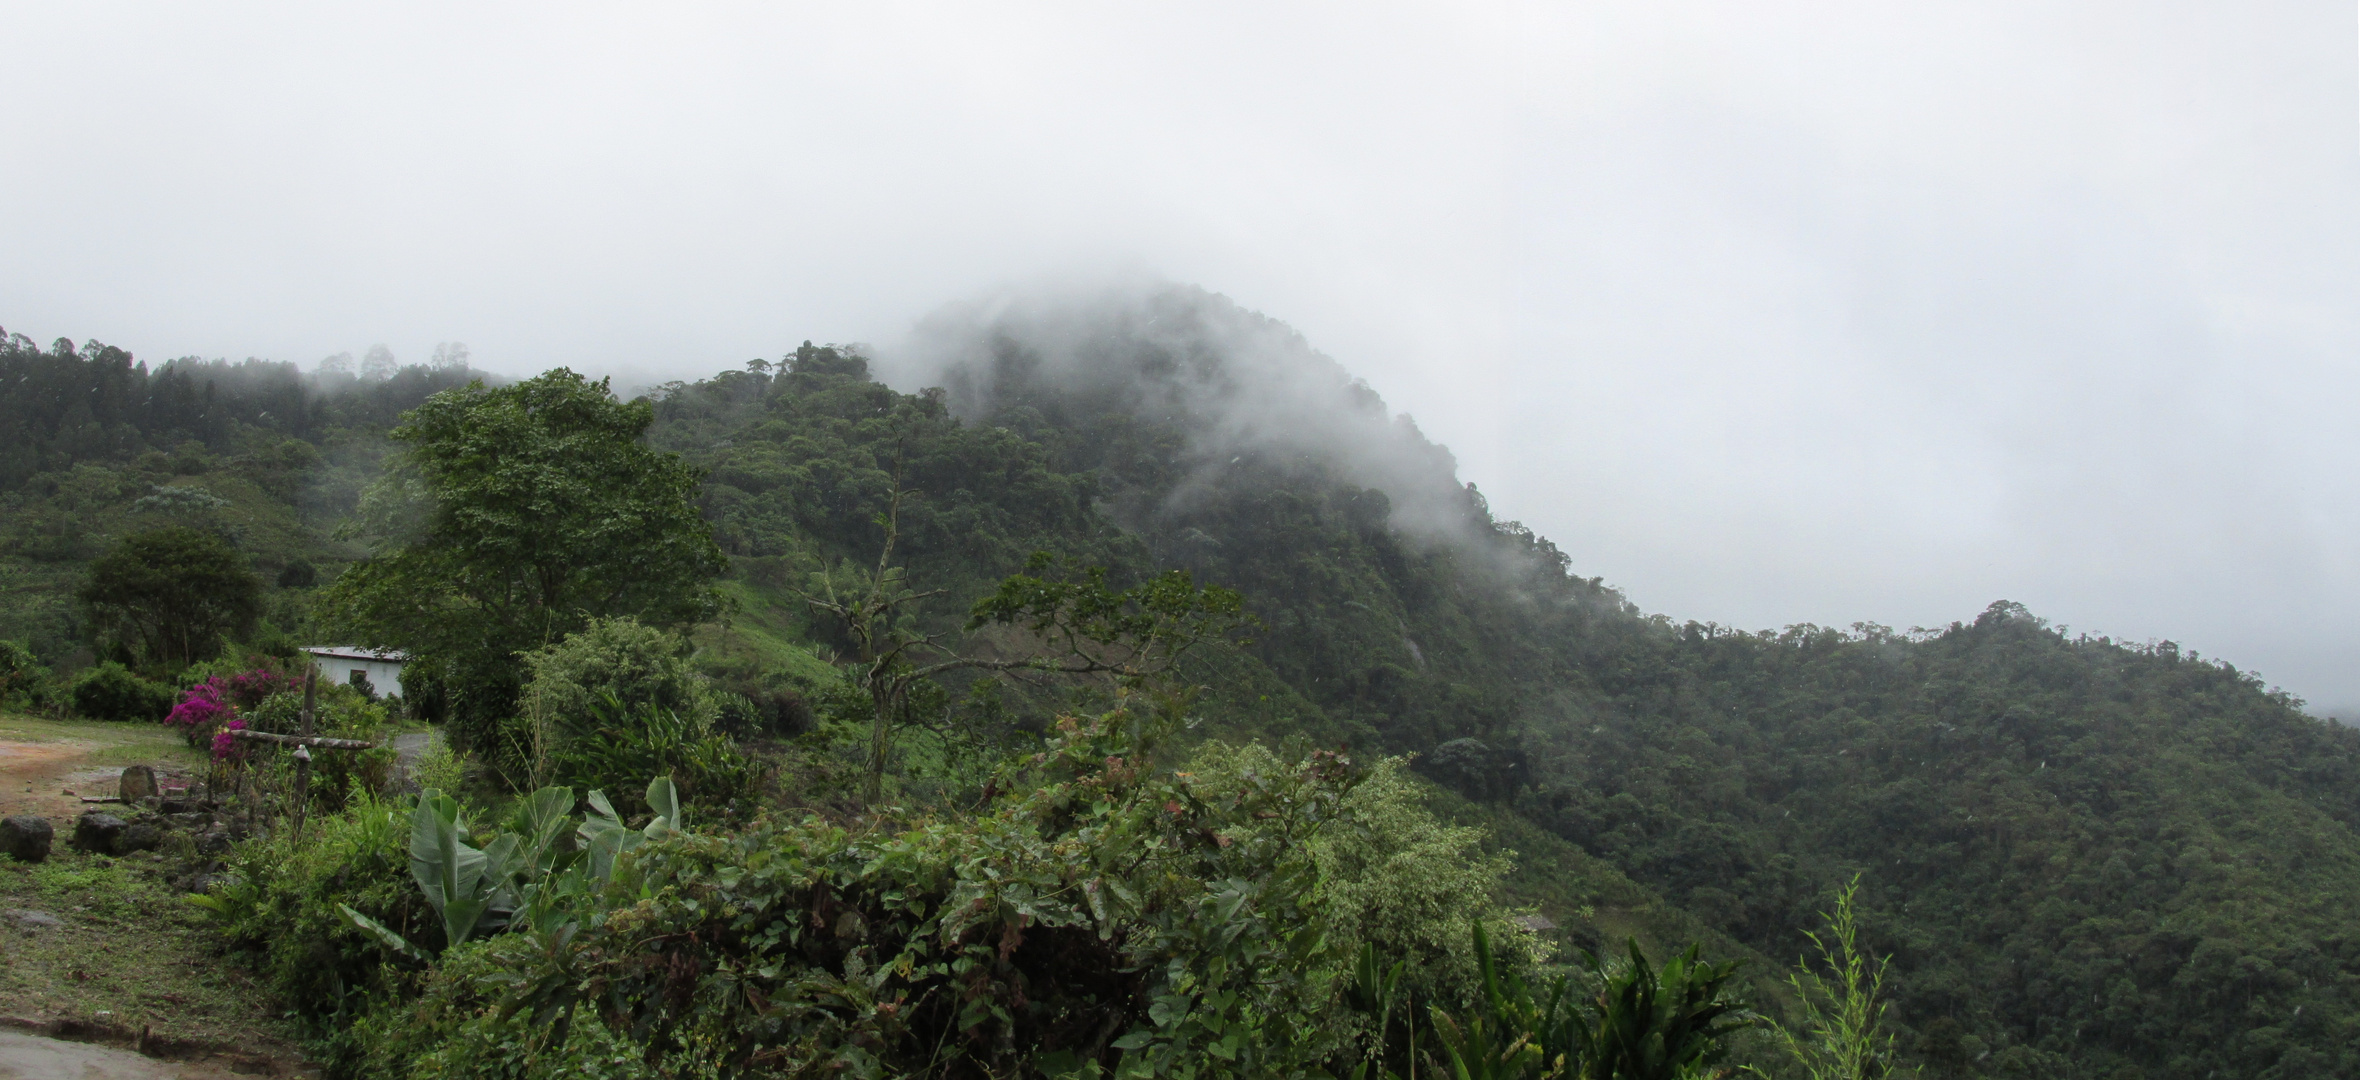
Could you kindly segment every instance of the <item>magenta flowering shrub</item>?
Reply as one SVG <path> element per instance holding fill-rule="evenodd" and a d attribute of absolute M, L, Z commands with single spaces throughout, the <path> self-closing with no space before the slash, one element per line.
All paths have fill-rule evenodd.
<path fill-rule="evenodd" d="M 246 748 L 230 733 L 247 727 L 244 719 L 232 716 L 213 734 L 211 747 L 213 759 L 219 762 L 243 762 Z"/>
<path fill-rule="evenodd" d="M 275 670 L 264 668 L 257 668 L 230 677 L 225 688 L 229 700 L 241 711 L 257 708 L 267 698 L 277 693 L 298 688 L 298 680 Z"/>
<path fill-rule="evenodd" d="M 228 756 L 223 747 L 235 745 L 223 732 L 247 727 L 239 714 L 257 708 L 272 695 L 293 688 L 294 680 L 279 672 L 265 668 L 258 668 L 231 676 L 213 676 L 188 689 L 163 723 L 179 731 L 192 748 L 212 747 L 217 761 Z"/>
<path fill-rule="evenodd" d="M 215 676 L 188 689 L 181 700 L 165 718 L 165 726 L 179 730 L 191 747 L 202 748 L 211 742 L 213 733 L 226 721 L 235 717 L 237 710 L 229 698 L 229 687 L 223 677 Z"/>

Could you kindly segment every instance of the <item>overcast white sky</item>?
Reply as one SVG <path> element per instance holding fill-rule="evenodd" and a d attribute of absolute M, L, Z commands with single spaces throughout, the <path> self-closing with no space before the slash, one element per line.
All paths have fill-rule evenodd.
<path fill-rule="evenodd" d="M 1294 324 L 1454 450 L 1503 515 L 1526 520 L 1649 610 L 1755 628 L 1801 621 L 1939 625 L 2007 597 L 2079 630 L 2185 642 L 2332 708 L 2360 706 L 2360 425 L 2360 38 L 2351 2 L 1606 0 L 1551 4 L 595 5 L 8 5 L 0 8 L 0 326 L 38 339 L 95 337 L 155 360 L 188 353 L 304 361 L 385 341 L 405 360 L 459 339 L 490 369 L 522 373 L 559 363 L 641 379 L 698 375 L 810 339 L 892 342 L 935 306 L 1009 284 L 1149 273 L 1203 285 Z"/>

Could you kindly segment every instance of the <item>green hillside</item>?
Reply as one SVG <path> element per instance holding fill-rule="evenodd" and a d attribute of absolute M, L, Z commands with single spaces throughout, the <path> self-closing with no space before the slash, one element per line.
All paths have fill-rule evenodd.
<path fill-rule="evenodd" d="M 1890 1026 L 1906 1058 L 1936 1077 L 2360 1077 L 2360 731 L 2317 720 L 2247 671 L 2173 647 L 2068 635 L 2007 601 L 1930 631 L 1800 626 L 1757 633 L 1652 617 L 1541 536 L 1494 517 L 1448 456 L 1285 327 L 1198 291 L 1174 290 L 1135 301 L 933 323 L 936 390 L 906 395 L 876 381 L 857 350 L 822 347 L 658 391 L 648 442 L 703 470 L 700 507 L 730 565 L 726 618 L 693 630 L 700 670 L 738 695 L 793 695 L 780 738 L 821 739 L 858 719 L 838 666 L 854 645 L 798 595 L 815 573 L 874 564 L 897 491 L 899 559 L 914 587 L 943 593 L 917 609 L 913 625 L 957 639 L 970 604 L 1038 552 L 1106 569 L 1118 589 L 1176 567 L 1242 594 L 1258 621 L 1247 642 L 1192 655 L 1192 735 L 1415 757 L 1431 810 L 1518 855 L 1499 899 L 1546 916 L 1563 945 L 1610 948 L 1634 935 L 1659 956 L 1690 940 L 1748 963 L 1756 1001 L 1783 1009 L 1775 983 L 1841 885 L 1857 876 L 1868 947 L 1892 958 Z M 0 629 L 65 669 L 97 653 L 68 596 L 81 567 L 113 538 L 166 519 L 220 532 L 271 581 L 302 560 L 327 580 L 364 550 L 334 536 L 383 456 L 395 415 L 463 374 L 415 369 L 373 387 L 322 388 L 281 367 L 175 363 L 153 374 L 103 346 L 43 351 L 18 338 L 0 358 L 0 380 L 45 388 L 0 405 L 9 605 Z M 997 748 L 1040 746 L 1061 713 L 1104 707 L 1111 683 L 980 679 L 969 672 L 929 691 L 940 729 Z M 945 807 L 989 804 L 986 770 L 945 774 L 954 742 L 913 740 L 896 768 Z M 269 610 L 280 631 L 310 633 L 309 589 L 285 580 Z"/>
<path fill-rule="evenodd" d="M 361 552 L 332 536 L 389 447 L 382 434 L 398 415 L 437 391 L 465 383 L 474 373 L 410 367 L 383 379 L 326 385 L 286 364 L 251 360 L 234 364 L 188 357 L 150 368 L 119 348 L 61 339 L 45 351 L 19 334 L 0 339 L 0 499 L 0 585 L 9 601 L 0 607 L 0 637 L 24 641 L 53 662 L 68 662 L 96 643 L 69 597 L 88 562 L 125 534 L 183 524 L 220 535 L 244 552 L 273 591 L 267 617 L 281 631 L 306 628 L 309 588 L 299 562 L 321 581 Z"/>

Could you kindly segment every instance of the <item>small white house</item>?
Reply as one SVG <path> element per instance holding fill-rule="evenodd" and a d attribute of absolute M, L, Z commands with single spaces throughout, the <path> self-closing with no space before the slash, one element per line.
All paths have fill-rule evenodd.
<path fill-rule="evenodd" d="M 379 697 L 397 697 L 403 694 L 400 676 L 407 655 L 397 651 L 364 649 L 352 646 L 317 646 L 302 649 L 318 665 L 323 681 L 346 684 L 365 684 Z"/>

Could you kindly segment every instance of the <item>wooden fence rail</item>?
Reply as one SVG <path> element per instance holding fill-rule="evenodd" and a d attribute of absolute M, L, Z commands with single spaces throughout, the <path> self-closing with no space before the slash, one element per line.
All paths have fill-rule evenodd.
<path fill-rule="evenodd" d="M 360 750 L 373 749 L 381 745 L 371 741 L 308 736 L 295 736 L 241 729 L 228 732 L 234 739 L 238 739 L 306 746 L 325 749 L 348 750 Z"/>

